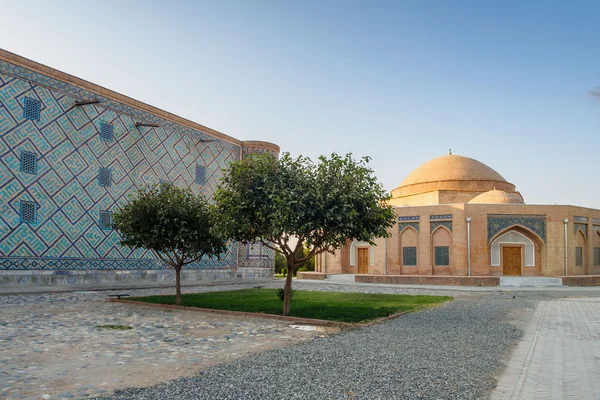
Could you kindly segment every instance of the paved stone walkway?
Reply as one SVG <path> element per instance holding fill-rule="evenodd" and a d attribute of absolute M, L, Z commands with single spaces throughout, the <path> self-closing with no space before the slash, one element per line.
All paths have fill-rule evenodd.
<path fill-rule="evenodd" d="M 600 298 L 578 298 L 553 301 L 540 301 L 524 336 L 514 352 L 503 375 L 491 397 L 492 400 L 516 399 L 560 399 L 593 400 L 600 399 Z"/>
<path fill-rule="evenodd" d="M 271 349 L 279 348 L 310 339 L 316 333 L 292 328 L 289 324 L 268 319 L 244 318 L 176 310 L 159 310 L 148 307 L 103 302 L 109 293 L 82 292 L 40 295 L 0 296 L 0 399 L 77 399 L 109 393 L 118 388 L 133 386 L 145 386 L 194 374 L 208 367 Z M 128 291 L 133 294 L 172 294 L 172 289 Z M 98 327 L 107 324 L 130 326 L 130 330 L 115 330 Z M 221 286 L 203 290 L 227 290 L 235 287 Z M 187 288 L 183 291 L 200 291 L 199 288 Z"/>

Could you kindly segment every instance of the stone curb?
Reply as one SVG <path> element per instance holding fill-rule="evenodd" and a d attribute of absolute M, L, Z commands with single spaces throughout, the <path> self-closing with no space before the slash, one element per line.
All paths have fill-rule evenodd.
<path fill-rule="evenodd" d="M 258 313 L 225 310 L 204 308 L 184 306 L 161 304 L 156 304 L 130 300 L 122 300 L 110 298 L 105 301 L 111 302 L 138 305 L 167 310 L 180 310 L 202 312 L 224 315 L 257 318 L 264 318 L 296 323 L 298 324 L 322 326 L 334 326 L 347 329 L 354 328 L 368 327 L 378 323 L 393 319 L 424 307 L 423 305 L 414 308 L 410 310 L 397 313 L 365 323 L 352 323 L 305 318 Z"/>

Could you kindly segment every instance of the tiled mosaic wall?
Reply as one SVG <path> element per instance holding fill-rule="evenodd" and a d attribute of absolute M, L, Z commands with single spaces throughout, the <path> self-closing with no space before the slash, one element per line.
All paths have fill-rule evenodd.
<path fill-rule="evenodd" d="M 5 62 L 0 60 L 0 270 L 19 270 L 163 269 L 163 265 L 148 252 L 120 247 L 118 233 L 101 225 L 101 212 L 114 210 L 126 201 L 129 193 L 145 184 L 166 181 L 181 187 L 190 187 L 210 198 L 222 174 L 222 169 L 240 157 L 240 147 L 222 140 L 203 142 L 215 139 L 203 133 L 80 88 Z M 273 263 L 270 251 L 258 258 L 234 242 L 221 261 L 199 261 L 188 268 L 234 268 L 242 261 L 241 266 L 267 268 Z M 74 107 L 75 101 L 98 99 L 100 103 Z M 136 122 L 155 124 L 160 127 L 135 127 Z M 35 214 L 32 218 L 30 203 L 35 203 Z M 202 181 L 198 182 L 198 166 L 200 166 Z"/>

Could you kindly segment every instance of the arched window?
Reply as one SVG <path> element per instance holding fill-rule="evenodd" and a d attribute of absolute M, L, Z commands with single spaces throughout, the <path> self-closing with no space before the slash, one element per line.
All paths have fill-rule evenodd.
<path fill-rule="evenodd" d="M 525 266 L 535 266 L 535 252 L 534 243 L 524 235 L 516 231 L 509 231 L 494 240 L 491 245 L 491 262 L 492 266 L 501 266 L 501 245 L 512 244 L 524 245 L 525 251 Z"/>

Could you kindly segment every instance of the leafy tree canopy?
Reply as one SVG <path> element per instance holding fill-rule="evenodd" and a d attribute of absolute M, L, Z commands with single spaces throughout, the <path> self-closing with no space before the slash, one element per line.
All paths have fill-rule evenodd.
<path fill-rule="evenodd" d="M 291 273 L 315 255 L 327 251 L 332 253 L 346 243 L 349 238 L 372 243 L 375 237 L 388 237 L 387 229 L 395 223 L 393 208 L 387 203 L 389 196 L 375 177 L 373 170 L 368 167 L 369 158 L 365 157 L 357 161 L 349 154 L 343 157 L 333 153 L 330 157 L 320 157 L 316 164 L 306 157 L 293 158 L 286 152 L 278 159 L 270 154 L 248 157 L 231 164 L 215 196 L 223 226 L 229 237 L 243 243 L 260 241 L 266 246 L 286 256 L 289 271 L 286 286 L 287 294 L 291 289 Z M 284 314 L 289 313 L 289 300 L 285 300 Z M 289 244 L 292 237 L 299 239 L 294 247 Z M 299 251 L 305 246 L 309 248 L 308 252 Z"/>
<path fill-rule="evenodd" d="M 189 189 L 183 189 L 167 184 L 159 184 L 137 191 L 131 201 L 120 209 L 114 216 L 114 226 L 122 237 L 121 244 L 133 248 L 140 248 L 150 250 L 160 259 L 176 270 L 176 279 L 178 299 L 178 305 L 180 301 L 180 270 L 185 265 L 200 260 L 203 256 L 212 257 L 217 257 L 226 251 L 226 238 L 217 232 L 215 225 L 216 220 L 214 206 L 210 206 L 203 197 L 194 195 Z"/>
<path fill-rule="evenodd" d="M 389 197 L 368 166 L 369 157 L 356 162 L 350 154 L 343 157 L 333 153 L 330 158 L 320 157 L 317 165 L 305 157 L 293 158 L 285 152 L 279 160 L 269 154 L 247 158 L 232 164 L 215 196 L 220 214 L 225 217 L 228 234 L 234 239 L 243 242 L 262 241 L 264 245 L 288 255 L 305 245 L 313 250 L 305 257 L 311 257 L 320 250 L 332 252 L 346 243 L 346 239 L 355 239 L 372 243 L 374 237 L 388 237 L 387 229 L 393 225 L 395 216 L 392 207 L 386 204 Z M 295 249 L 289 248 L 288 243 L 293 235 L 299 239 Z"/>

